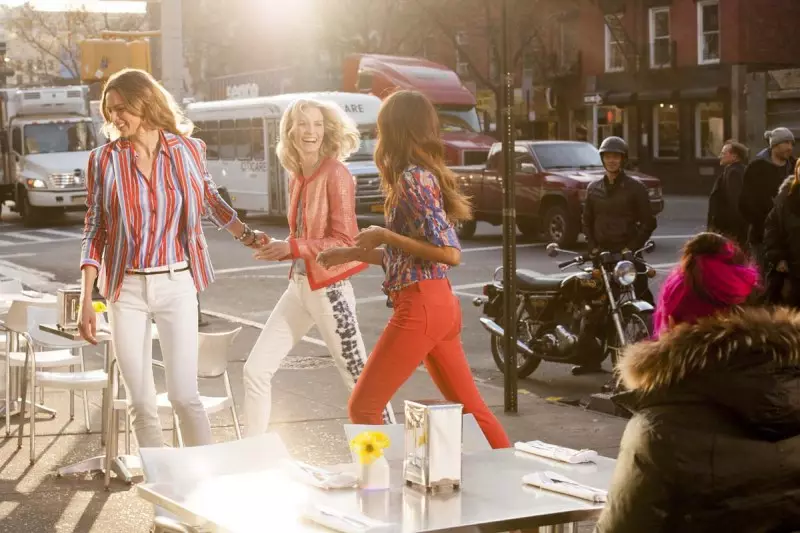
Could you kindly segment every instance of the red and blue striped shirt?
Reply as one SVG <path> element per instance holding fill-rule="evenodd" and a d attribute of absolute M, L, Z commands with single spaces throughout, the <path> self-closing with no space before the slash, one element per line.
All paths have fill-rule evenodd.
<path fill-rule="evenodd" d="M 128 203 L 126 213 L 130 228 L 137 228 L 132 237 L 132 248 L 126 268 L 137 269 L 166 266 L 186 260 L 187 254 L 180 237 L 184 233 L 180 214 L 183 207 L 183 195 L 174 173 L 167 150 L 163 143 L 159 143 L 159 148 L 154 158 L 152 171 L 149 181 L 136 165 L 138 155 L 130 145 L 130 160 L 133 164 L 132 175 L 135 179 L 126 184 L 125 196 Z"/>

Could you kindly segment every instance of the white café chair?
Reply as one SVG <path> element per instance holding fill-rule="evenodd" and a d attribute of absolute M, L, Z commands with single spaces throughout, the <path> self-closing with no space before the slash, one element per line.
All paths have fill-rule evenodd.
<path fill-rule="evenodd" d="M 28 330 L 25 335 L 27 342 L 26 350 L 29 357 L 29 379 L 27 385 L 30 389 L 32 405 L 38 387 L 69 391 L 73 397 L 76 391 L 82 392 L 84 401 L 84 413 L 88 432 L 90 427 L 90 421 L 88 409 L 88 391 L 102 391 L 108 387 L 108 374 L 103 370 L 85 371 L 83 357 L 78 355 L 76 363 L 81 367 L 79 372 L 51 372 L 39 370 L 39 357 L 49 352 L 37 352 L 38 347 L 52 347 L 64 349 L 68 351 L 79 349 L 87 344 L 84 340 L 71 341 L 60 336 L 42 331 L 39 327 L 40 324 L 54 324 L 57 320 L 57 312 L 56 308 L 29 306 L 27 310 L 27 322 Z M 34 409 L 31 409 L 30 422 L 30 463 L 35 462 L 35 453 L 36 419 Z M 20 418 L 19 437 L 19 445 L 21 448 L 24 424 L 24 412 Z M 98 327 L 104 320 L 99 316 Z"/>
<path fill-rule="evenodd" d="M 404 424 L 377 425 L 345 424 L 344 428 L 348 443 L 359 434 L 365 431 L 381 431 L 390 439 L 390 445 L 383 454 L 388 461 L 404 459 Z M 489 443 L 478 424 L 473 414 L 463 414 L 462 453 L 471 453 L 492 449 Z M 358 459 L 356 453 L 351 450 L 351 457 L 355 463 Z"/>
<path fill-rule="evenodd" d="M 11 371 L 21 369 L 24 364 L 26 352 L 21 350 L 18 344 L 16 350 L 11 350 L 10 336 L 15 336 L 26 340 L 27 335 L 30 330 L 29 309 L 36 308 L 46 314 L 41 316 L 41 323 L 55 324 L 57 320 L 57 311 L 55 302 L 34 304 L 26 301 L 14 300 L 5 318 L 0 321 L 0 327 L 6 331 L 5 348 L 1 355 L 5 361 L 5 405 L 11 405 Z M 85 342 L 72 343 L 68 340 L 55 336 L 50 336 L 51 342 L 44 345 L 42 350 L 37 350 L 35 354 L 35 369 L 65 368 L 83 364 L 83 354 L 80 347 L 85 346 Z M 49 413 L 53 418 L 57 412 L 31 400 L 31 408 Z M 10 409 L 5 410 L 6 436 L 10 436 Z M 22 383 L 28 376 L 18 376 L 17 391 L 21 390 Z M 74 394 L 71 398 L 71 417 L 74 417 Z M 84 400 L 84 411 L 88 413 L 88 401 Z M 79 349 L 77 356 L 74 349 Z M 28 343 L 22 342 L 27 348 Z M 22 398 L 23 403 L 28 399 Z M 35 329 L 39 332 L 37 324 Z"/>
<path fill-rule="evenodd" d="M 191 483 L 208 477 L 256 472 L 274 467 L 291 457 L 284 443 L 275 432 L 249 438 L 210 445 L 181 448 L 140 448 L 139 452 L 146 483 Z M 156 508 L 154 533 L 195 533 L 195 529 L 183 523 L 177 518 L 160 508 Z"/>
<path fill-rule="evenodd" d="M 201 401 L 207 413 L 212 414 L 228 408 L 231 412 L 237 439 L 242 439 L 242 435 L 227 368 L 229 350 L 234 340 L 243 328 L 238 328 L 227 332 L 211 333 L 199 332 L 198 369 L 198 378 L 202 380 L 217 379 L 222 378 L 225 388 L 226 396 L 201 396 Z M 173 415 L 173 445 L 183 447 L 183 442 L 179 427 L 178 418 L 169 401 L 167 393 L 162 393 L 157 396 L 157 405 L 160 412 Z M 153 366 L 164 369 L 163 362 L 154 360 Z"/>

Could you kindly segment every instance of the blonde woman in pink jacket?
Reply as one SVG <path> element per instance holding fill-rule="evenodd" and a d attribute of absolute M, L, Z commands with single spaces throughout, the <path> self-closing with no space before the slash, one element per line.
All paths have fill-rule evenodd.
<path fill-rule="evenodd" d="M 290 236 L 286 241 L 274 239 L 253 255 L 258 259 L 268 261 L 292 261 L 288 286 L 270 315 L 244 366 L 245 406 L 247 421 L 246 436 L 260 435 L 268 430 L 271 407 L 271 381 L 281 362 L 313 325 L 317 326 L 347 387 L 351 390 L 364 367 L 367 355 L 356 316 L 356 301 L 349 278 L 367 268 L 365 263 L 355 261 L 329 268 L 322 267 L 315 259 L 320 252 L 331 247 L 353 246 L 358 229 L 355 212 L 355 180 L 342 161 L 359 148 L 360 138 L 355 124 L 337 104 L 309 99 L 301 99 L 292 103 L 282 117 L 277 152 L 281 163 L 291 175 L 289 185 L 289 220 Z M 383 413 L 385 422 L 395 422 L 390 404 Z"/>

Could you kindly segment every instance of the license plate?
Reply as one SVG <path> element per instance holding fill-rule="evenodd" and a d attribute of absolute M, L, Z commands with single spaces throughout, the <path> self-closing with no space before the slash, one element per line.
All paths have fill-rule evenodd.
<path fill-rule="evenodd" d="M 381 204 L 375 204 L 377 205 L 372 205 L 370 208 L 373 213 L 383 213 L 384 211 L 384 206 Z"/>
<path fill-rule="evenodd" d="M 77 204 L 82 204 L 86 202 L 86 200 L 87 196 L 83 195 L 85 196 L 76 196 L 72 197 L 72 203 Z"/>

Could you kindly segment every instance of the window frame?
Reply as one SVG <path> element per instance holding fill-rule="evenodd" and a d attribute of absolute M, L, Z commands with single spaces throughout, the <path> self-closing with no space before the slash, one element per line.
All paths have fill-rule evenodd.
<path fill-rule="evenodd" d="M 616 14 L 614 15 L 607 15 L 603 18 L 604 32 L 604 42 L 605 72 L 609 73 L 620 72 L 625 72 L 625 61 L 624 52 L 622 49 L 622 44 L 618 41 L 614 40 L 612 44 L 613 35 L 608 23 L 609 17 L 613 17 L 619 20 L 620 24 L 622 24 L 623 14 Z M 619 51 L 622 56 L 622 66 L 618 67 L 612 67 L 611 62 L 611 50 L 614 45 L 618 46 Z"/>
<path fill-rule="evenodd" d="M 697 54 L 698 65 L 711 65 L 720 64 L 722 52 L 721 39 L 721 27 L 719 15 L 719 0 L 697 0 Z M 718 27 L 716 31 L 707 33 L 717 33 L 718 51 L 718 57 L 714 59 L 705 59 L 703 56 L 706 32 L 704 30 L 704 24 L 705 20 L 703 14 L 703 9 L 709 6 L 715 6 L 717 10 Z"/>
<path fill-rule="evenodd" d="M 653 139 L 652 146 L 652 156 L 654 160 L 667 161 L 679 161 L 681 158 L 681 144 L 680 133 L 678 137 L 678 154 L 675 156 L 663 156 L 659 154 L 660 145 L 659 124 L 658 116 L 663 102 L 653 106 L 652 117 L 652 135 Z M 678 104 L 673 103 L 668 105 L 672 105 L 677 115 L 678 124 L 678 128 L 680 131 L 680 108 Z"/>
<path fill-rule="evenodd" d="M 672 28 L 671 21 L 671 11 L 670 6 L 654 7 L 649 9 L 649 61 L 651 69 L 660 69 L 669 67 L 672 60 L 671 42 L 672 38 L 671 32 Z M 655 45 L 657 40 L 666 40 L 668 44 L 668 49 L 669 59 L 667 63 L 659 64 L 655 63 L 656 54 L 655 53 L 656 49 Z M 661 36 L 657 37 L 655 34 L 656 26 L 656 16 L 661 13 L 666 13 L 668 20 L 668 32 L 666 36 Z"/>

